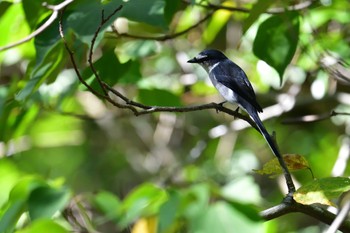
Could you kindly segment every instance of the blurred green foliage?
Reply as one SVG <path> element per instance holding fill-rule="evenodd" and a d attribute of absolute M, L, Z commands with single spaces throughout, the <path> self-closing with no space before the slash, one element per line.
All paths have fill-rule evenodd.
<path fill-rule="evenodd" d="M 260 134 L 243 122 L 222 113 L 209 110 L 180 113 L 160 112 L 136 117 L 130 110 L 115 107 L 89 92 L 79 81 L 72 62 L 60 36 L 57 20 L 32 40 L 0 52 L 0 232 L 40 233 L 49 232 L 204 232 L 320 232 L 317 222 L 312 222 L 302 214 L 291 215 L 264 223 L 259 216 L 259 211 L 280 202 L 285 192 L 274 179 L 252 173 L 252 169 L 258 169 L 273 156 Z M 93 50 L 93 63 L 101 79 L 131 100 L 154 106 L 186 106 L 221 101 L 201 68 L 185 62 L 206 47 L 221 49 L 245 70 L 253 84 L 260 104 L 264 107 L 265 126 L 270 132 L 276 131 L 279 148 L 284 153 L 301 155 L 305 157 L 316 177 L 328 179 L 333 176 L 349 176 L 349 171 L 340 156 L 349 146 L 349 116 L 342 114 L 330 117 L 330 111 L 350 113 L 349 77 L 350 47 L 348 41 L 350 33 L 350 3 L 346 0 L 320 1 L 289 1 L 153 0 L 105 1 L 77 0 L 67 6 L 62 16 L 64 35 L 75 58 L 76 65 L 84 80 L 100 93 L 102 89 L 87 62 L 88 52 L 97 29 L 101 26 L 101 33 L 97 36 Z M 0 1 L 0 47 L 16 42 L 33 32 L 49 18 L 52 12 L 42 4 L 60 4 L 58 0 L 23 1 Z M 293 173 L 296 180 L 308 191 L 316 185 L 307 169 Z M 332 187 L 326 185 L 321 191 L 335 189 L 334 184 L 339 186 L 340 193 L 347 190 L 347 184 L 331 182 Z M 105 18 L 122 4 L 122 9 L 101 25 L 102 9 Z"/>

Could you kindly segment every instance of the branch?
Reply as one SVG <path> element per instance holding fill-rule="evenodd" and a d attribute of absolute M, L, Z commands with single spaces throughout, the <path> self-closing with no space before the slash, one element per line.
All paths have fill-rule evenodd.
<path fill-rule="evenodd" d="M 265 13 L 274 14 L 280 14 L 284 13 L 288 11 L 299 11 L 307 8 L 318 2 L 319 1 L 314 0 L 310 0 L 293 5 L 285 7 L 272 8 L 266 11 L 268 12 Z M 215 10 L 226 10 L 234 12 L 250 13 L 251 9 L 246 8 L 242 7 L 235 7 L 220 5 L 218 5 L 207 2 L 206 4 L 199 3 L 195 3 L 194 5 L 209 9 Z M 193 3 L 189 1 L 185 0 L 182 1 L 185 3 L 191 5 L 193 5 Z"/>
<path fill-rule="evenodd" d="M 74 57 L 74 52 L 70 48 L 64 35 L 63 30 L 62 20 L 63 10 L 59 21 L 59 29 L 60 35 L 64 43 L 66 50 L 67 50 L 74 69 L 80 82 L 91 92 L 98 97 L 107 101 L 111 104 L 119 108 L 124 109 L 128 109 L 133 112 L 136 116 L 158 112 L 191 112 L 201 110 L 214 109 L 218 112 L 220 111 L 241 119 L 244 120 L 257 130 L 259 131 L 255 123 L 251 120 L 249 116 L 242 115 L 240 113 L 225 107 L 221 104 L 212 103 L 208 104 L 194 106 L 182 107 L 171 107 L 155 106 L 145 105 L 141 103 L 131 100 L 122 94 L 118 91 L 102 81 L 92 63 L 93 47 L 96 38 L 103 24 L 107 22 L 113 15 L 121 9 L 121 5 L 110 15 L 105 19 L 102 11 L 102 19 L 100 25 L 96 31 L 92 40 L 91 48 L 89 54 L 89 64 L 94 74 L 101 86 L 104 91 L 103 95 L 97 91 L 90 86 L 83 78 L 80 72 Z M 107 90 L 123 102 L 118 102 L 113 99 L 109 96 Z"/>
<path fill-rule="evenodd" d="M 287 200 L 285 199 L 282 203 L 276 206 L 270 208 L 261 212 L 260 211 L 260 215 L 263 219 L 267 220 L 271 220 L 289 213 L 293 213 L 298 212 L 303 213 L 312 217 L 326 224 L 331 225 L 334 220 L 336 217 L 336 215 L 320 207 L 313 205 L 305 205 L 298 203 L 294 201 Z M 340 225 L 339 230 L 343 231 L 344 232 L 350 232 L 350 221 L 346 220 Z"/>
<path fill-rule="evenodd" d="M 306 123 L 310 123 L 322 121 L 328 119 L 329 119 L 334 116 L 341 115 L 350 116 L 350 113 L 344 112 L 337 112 L 333 110 L 329 113 L 325 113 L 317 115 L 307 115 L 300 117 L 285 119 L 287 120 L 282 121 L 282 123 L 287 124 Z"/>
<path fill-rule="evenodd" d="M 169 34 L 160 36 L 152 37 L 138 35 L 134 35 L 126 33 L 119 33 L 117 29 L 113 24 L 112 26 L 113 32 L 114 32 L 119 36 L 131 38 L 135 39 L 152 40 L 160 41 L 164 41 L 178 37 L 187 33 L 209 19 L 212 16 L 213 12 L 211 12 L 202 19 L 200 20 L 195 24 L 184 30 L 173 34 Z"/>
<path fill-rule="evenodd" d="M 41 33 L 46 29 L 55 21 L 58 16 L 59 11 L 66 7 L 66 6 L 74 1 L 75 0 L 67 0 L 57 5 L 48 5 L 47 3 L 43 3 L 43 6 L 53 11 L 49 19 L 37 29 L 29 35 L 26 37 L 18 41 L 8 45 L 1 47 L 0 46 L 0 51 L 3 51 L 12 48 L 29 41 Z"/>
<path fill-rule="evenodd" d="M 101 30 L 103 25 L 115 14 L 122 9 L 123 6 L 121 5 L 113 11 L 110 15 L 105 18 L 104 13 L 104 9 L 102 10 L 101 15 L 101 21 L 99 26 L 95 32 L 93 38 L 92 37 L 90 48 L 88 57 L 88 61 L 90 68 L 95 76 L 99 84 L 103 91 L 105 96 L 109 95 L 108 94 L 107 91 L 104 87 L 102 80 L 99 75 L 93 64 L 92 59 L 94 46 L 96 41 L 96 39 Z"/>

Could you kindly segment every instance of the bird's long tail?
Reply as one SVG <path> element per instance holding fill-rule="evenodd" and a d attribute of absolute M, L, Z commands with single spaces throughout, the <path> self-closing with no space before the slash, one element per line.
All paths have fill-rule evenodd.
<path fill-rule="evenodd" d="M 289 190 L 288 191 L 289 194 L 295 192 L 295 187 L 293 182 L 289 171 L 282 156 L 277 148 L 277 147 L 274 141 L 264 126 L 256 110 L 252 112 L 250 112 L 250 115 L 254 121 L 267 142 L 270 148 L 274 154 L 277 158 L 282 168 L 287 184 Z"/>

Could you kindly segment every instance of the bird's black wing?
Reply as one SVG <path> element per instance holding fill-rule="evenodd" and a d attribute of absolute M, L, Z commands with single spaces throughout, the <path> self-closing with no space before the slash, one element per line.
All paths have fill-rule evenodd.
<path fill-rule="evenodd" d="M 221 83 L 235 92 L 239 96 L 248 102 L 255 107 L 258 112 L 262 112 L 262 107 L 258 104 L 254 90 L 245 73 L 240 67 L 231 61 L 228 60 L 214 68 L 216 69 L 215 74 L 217 81 Z"/>

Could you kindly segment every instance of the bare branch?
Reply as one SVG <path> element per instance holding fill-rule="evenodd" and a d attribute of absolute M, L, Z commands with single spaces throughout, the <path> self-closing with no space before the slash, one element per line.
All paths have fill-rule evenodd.
<path fill-rule="evenodd" d="M 318 114 L 311 115 L 307 115 L 300 117 L 286 119 L 281 123 L 287 124 L 306 123 L 310 123 L 317 122 L 329 119 L 334 116 L 341 115 L 350 116 L 350 113 L 344 112 L 337 112 L 333 110 L 329 113 L 325 113 L 317 115 Z"/>
<path fill-rule="evenodd" d="M 329 225 L 333 222 L 336 217 L 336 215 L 330 212 L 323 208 L 313 205 L 305 205 L 298 203 L 294 201 L 286 201 L 286 198 L 282 203 L 276 206 L 270 208 L 261 212 L 260 211 L 260 215 L 263 219 L 267 220 L 271 220 L 289 213 L 300 212 L 312 217 L 324 223 Z M 344 232 L 350 232 L 350 220 L 345 220 L 338 229 Z"/>
<path fill-rule="evenodd" d="M 15 47 L 19 45 L 27 42 L 34 38 L 36 36 L 43 32 L 46 29 L 57 19 L 59 11 L 66 7 L 66 6 L 74 1 L 75 0 L 67 0 L 57 5 L 48 5 L 45 3 L 42 5 L 53 11 L 49 19 L 37 29 L 29 35 L 26 37 L 18 41 L 8 45 L 1 47 L 0 46 L 0 51 L 2 51 Z"/>
<path fill-rule="evenodd" d="M 160 41 L 164 41 L 178 37 L 187 33 L 209 19 L 212 15 L 212 12 L 211 12 L 202 19 L 195 24 L 184 30 L 173 34 L 169 34 L 160 36 L 153 37 L 138 35 L 134 35 L 126 33 L 119 33 L 116 27 L 113 24 L 112 28 L 115 34 L 116 32 L 117 36 L 119 36 L 131 38 L 135 39 L 152 40 Z"/>
<path fill-rule="evenodd" d="M 110 15 L 105 18 L 104 14 L 104 10 L 102 10 L 101 15 L 101 22 L 98 27 L 94 34 L 94 35 L 91 41 L 90 49 L 88 57 L 88 61 L 90 68 L 95 76 L 99 84 L 103 91 L 105 96 L 108 96 L 107 90 L 106 90 L 101 78 L 100 77 L 98 73 L 93 64 L 92 58 L 93 54 L 94 44 L 95 46 L 96 39 L 101 30 L 103 25 L 114 15 L 119 11 L 122 9 L 122 5 L 121 5 L 113 11 Z"/>
<path fill-rule="evenodd" d="M 309 7 L 318 2 L 315 0 L 310 0 L 293 5 L 285 7 L 273 8 L 269 9 L 266 13 L 273 14 L 279 14 L 284 13 L 287 11 L 298 11 L 309 8 Z M 213 4 L 208 2 L 206 2 L 206 4 L 199 3 L 195 3 L 194 5 L 209 9 L 215 10 L 226 10 L 234 12 L 250 13 L 251 9 L 246 8 L 242 7 L 235 7 L 220 5 Z M 183 2 L 187 4 L 192 5 L 192 2 L 191 2 L 187 0 L 183 0 Z"/>

